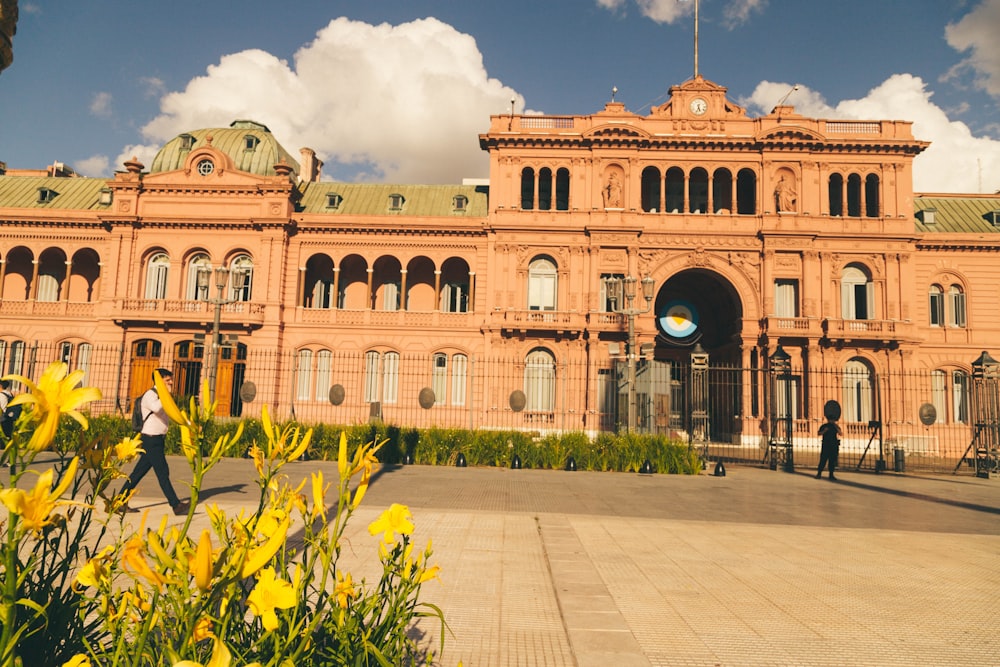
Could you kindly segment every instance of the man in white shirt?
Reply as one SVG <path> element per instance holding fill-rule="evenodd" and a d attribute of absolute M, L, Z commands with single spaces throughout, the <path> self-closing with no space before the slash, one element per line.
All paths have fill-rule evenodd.
<path fill-rule="evenodd" d="M 140 397 L 142 414 L 141 445 L 144 451 L 139 458 L 127 481 L 119 493 L 124 494 L 134 489 L 151 468 L 154 472 L 164 495 L 176 515 L 187 515 L 189 510 L 189 502 L 179 500 L 170 479 L 169 467 L 165 455 L 165 438 L 169 425 L 169 421 L 155 388 L 151 388 Z M 160 375 L 169 390 L 173 385 L 172 372 L 161 368 L 154 371 Z M 127 512 L 139 511 L 128 507 Z"/>

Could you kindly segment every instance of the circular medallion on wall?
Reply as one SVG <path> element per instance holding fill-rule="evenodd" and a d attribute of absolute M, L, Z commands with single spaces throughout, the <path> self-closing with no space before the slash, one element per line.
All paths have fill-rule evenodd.
<path fill-rule="evenodd" d="M 658 319 L 658 325 L 662 332 L 673 339 L 686 339 L 698 333 L 699 316 L 697 310 L 691 303 L 680 300 L 673 300 L 666 305 Z"/>
<path fill-rule="evenodd" d="M 345 388 L 339 384 L 334 384 L 329 391 L 329 399 L 332 405 L 338 406 L 343 403 L 346 395 Z"/>
<path fill-rule="evenodd" d="M 423 387 L 418 394 L 418 403 L 422 409 L 430 409 L 435 404 L 436 400 L 435 392 L 429 387 Z"/>

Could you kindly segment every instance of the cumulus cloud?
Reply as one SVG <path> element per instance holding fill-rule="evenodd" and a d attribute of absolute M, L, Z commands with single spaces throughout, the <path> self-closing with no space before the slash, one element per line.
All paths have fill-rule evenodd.
<path fill-rule="evenodd" d="M 168 91 L 163 80 L 157 77 L 140 77 L 140 83 L 143 88 L 145 98 L 159 97 Z"/>
<path fill-rule="evenodd" d="M 944 110 L 934 104 L 923 80 L 910 74 L 895 74 L 872 90 L 863 98 L 830 104 L 817 92 L 803 85 L 788 98 L 787 103 L 795 106 L 795 111 L 809 117 L 866 120 L 891 119 L 913 121 L 913 135 L 918 139 L 931 142 L 931 146 L 914 160 L 914 189 L 919 192 L 952 192 L 961 193 L 992 192 L 1000 189 L 1000 182 L 995 181 L 1000 171 L 1000 142 L 986 137 L 975 137 L 965 123 L 950 120 Z M 739 102 L 762 114 L 769 112 L 782 97 L 791 90 L 793 84 L 763 81 L 749 97 Z"/>
<path fill-rule="evenodd" d="M 167 94 L 160 101 L 160 114 L 142 129 L 146 140 L 160 144 L 185 131 L 208 127 L 226 127 L 235 119 L 252 119 L 265 124 L 294 156 L 302 146 L 312 147 L 327 164 L 325 170 L 348 180 L 364 179 L 416 183 L 460 182 L 463 177 L 487 177 L 489 160 L 478 144 L 477 135 L 488 128 L 488 116 L 508 111 L 512 97 L 518 108 L 524 108 L 524 99 L 511 88 L 488 76 L 474 38 L 436 19 L 428 18 L 398 25 L 374 25 L 338 17 L 317 33 L 316 39 L 296 52 L 293 65 L 261 50 L 248 50 L 225 56 L 204 75 L 189 82 L 184 90 Z"/>
<path fill-rule="evenodd" d="M 84 176 L 95 177 L 105 176 L 109 171 L 109 161 L 107 156 L 101 155 L 96 155 L 76 162 L 72 165 L 76 172 Z"/>
<path fill-rule="evenodd" d="M 94 96 L 89 107 L 91 114 L 100 118 L 109 118 L 112 114 L 112 94 L 105 92 L 97 92 Z"/>
<path fill-rule="evenodd" d="M 1000 41 L 997 36 L 1000 25 L 1000 0 L 984 0 L 957 23 L 949 24 L 944 31 L 948 44 L 960 52 L 969 52 L 969 56 L 951 71 L 953 75 L 964 69 L 971 69 L 974 73 L 975 85 L 994 97 L 1000 97 Z"/>

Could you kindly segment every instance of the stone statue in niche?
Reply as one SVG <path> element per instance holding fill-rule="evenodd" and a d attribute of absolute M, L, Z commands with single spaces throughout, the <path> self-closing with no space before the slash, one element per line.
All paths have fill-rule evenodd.
<path fill-rule="evenodd" d="M 622 208 L 622 185 L 616 172 L 611 172 L 606 183 L 602 189 L 602 193 L 604 201 L 604 208 Z"/>
<path fill-rule="evenodd" d="M 775 204 L 777 212 L 793 212 L 796 210 L 797 194 L 794 187 L 794 183 L 783 174 L 779 179 L 774 190 Z"/>

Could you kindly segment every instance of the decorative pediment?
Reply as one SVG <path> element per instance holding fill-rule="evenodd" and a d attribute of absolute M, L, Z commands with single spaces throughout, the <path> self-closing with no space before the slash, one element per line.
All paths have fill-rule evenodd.
<path fill-rule="evenodd" d="M 651 137 L 650 133 L 633 125 L 611 124 L 607 124 L 592 128 L 583 134 L 584 137 L 592 139 L 602 139 L 625 138 L 633 139 L 638 138 L 647 138 Z"/>
<path fill-rule="evenodd" d="M 792 125 L 783 126 L 771 128 L 761 133 L 758 137 L 758 141 L 825 141 L 826 137 L 814 130 L 800 126 Z"/>

